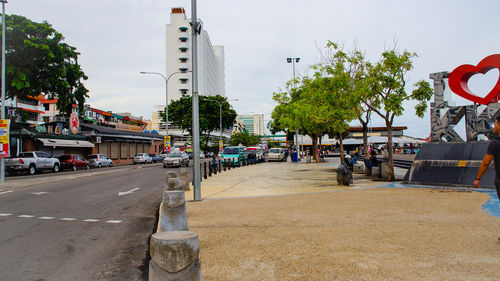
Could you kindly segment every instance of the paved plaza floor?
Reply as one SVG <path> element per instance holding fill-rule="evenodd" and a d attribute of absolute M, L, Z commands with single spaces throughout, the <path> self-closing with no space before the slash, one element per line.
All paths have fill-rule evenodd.
<path fill-rule="evenodd" d="M 405 185 L 374 180 L 363 175 L 357 175 L 353 185 L 348 187 L 337 185 L 335 174 L 336 161 L 325 163 L 268 163 L 232 169 L 202 181 L 202 196 L 205 200 L 198 202 L 187 202 L 189 230 L 199 233 L 203 278 L 207 280 L 500 280 L 500 244 L 497 239 L 500 235 L 500 207 L 495 193 L 487 190 L 477 192 L 469 189 L 451 189 Z M 191 200 L 193 196 L 191 191 L 186 193 L 186 199 Z"/>

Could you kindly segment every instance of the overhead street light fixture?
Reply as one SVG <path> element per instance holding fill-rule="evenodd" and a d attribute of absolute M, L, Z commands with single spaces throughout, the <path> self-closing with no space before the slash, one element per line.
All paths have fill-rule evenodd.
<path fill-rule="evenodd" d="M 158 75 L 162 77 L 165 81 L 166 93 L 166 104 L 165 108 L 166 120 L 166 136 L 170 135 L 169 134 L 168 129 L 168 82 L 171 77 L 176 74 L 181 73 L 187 73 L 192 71 L 190 70 L 186 71 L 181 71 L 175 72 L 166 77 L 162 74 L 158 72 L 147 72 L 141 71 L 140 74 L 149 74 Z"/>
<path fill-rule="evenodd" d="M 295 63 L 298 63 L 300 60 L 300 58 L 296 57 L 294 58 L 287 58 L 287 63 L 292 63 L 293 71 L 293 86 L 295 89 Z M 300 157 L 300 148 L 299 141 L 298 137 L 299 131 L 297 128 L 296 135 L 296 145 L 298 154 Z"/>

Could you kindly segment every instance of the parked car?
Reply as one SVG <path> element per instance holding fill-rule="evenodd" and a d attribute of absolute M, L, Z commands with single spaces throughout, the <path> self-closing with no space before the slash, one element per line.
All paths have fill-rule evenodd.
<path fill-rule="evenodd" d="M 223 151 L 221 156 L 221 160 L 223 165 L 229 165 L 230 161 L 234 160 L 234 164 L 240 166 L 248 162 L 248 155 L 246 149 L 246 147 L 240 146 L 233 146 L 229 147 L 225 147 Z"/>
<path fill-rule="evenodd" d="M 184 152 L 170 152 L 163 160 L 163 166 L 164 168 L 171 167 L 179 167 L 183 166 L 183 165 L 187 167 L 189 164 L 189 156 Z"/>
<path fill-rule="evenodd" d="M 186 152 L 187 156 L 188 154 L 189 159 L 193 159 L 193 152 Z"/>
<path fill-rule="evenodd" d="M 249 147 L 247 148 L 248 156 L 248 161 L 251 163 L 259 163 L 264 161 L 263 149 L 259 147 Z"/>
<path fill-rule="evenodd" d="M 34 151 L 30 152 L 23 152 L 19 153 L 18 157 L 6 159 L 5 163 L 6 169 L 10 176 L 19 172 L 26 172 L 31 175 L 35 174 L 37 171 L 44 170 L 51 170 L 56 173 L 60 171 L 60 163 L 59 159 L 53 157 L 48 153 L 40 151 Z"/>
<path fill-rule="evenodd" d="M 90 169 L 89 162 L 88 160 L 87 160 L 82 156 L 78 154 L 66 154 L 59 157 L 60 162 L 61 166 L 61 169 L 70 169 L 74 171 L 75 171 L 79 168 L 83 168 L 87 170 Z"/>
<path fill-rule="evenodd" d="M 107 166 L 111 168 L 113 164 L 111 159 L 109 159 L 106 155 L 102 154 L 92 154 L 87 156 L 87 160 L 89 161 L 89 166 L 91 167 L 95 167 L 99 168 Z"/>
<path fill-rule="evenodd" d="M 141 164 L 153 163 L 153 159 L 152 158 L 149 154 L 145 153 L 137 153 L 134 158 L 133 161 L 134 164 L 142 163 Z"/>
<path fill-rule="evenodd" d="M 154 154 L 150 155 L 152 158 L 153 163 L 158 163 L 162 162 L 164 157 L 159 154 Z"/>
<path fill-rule="evenodd" d="M 285 152 L 283 148 L 273 148 L 269 150 L 268 155 L 268 161 L 286 161 L 285 154 Z"/>

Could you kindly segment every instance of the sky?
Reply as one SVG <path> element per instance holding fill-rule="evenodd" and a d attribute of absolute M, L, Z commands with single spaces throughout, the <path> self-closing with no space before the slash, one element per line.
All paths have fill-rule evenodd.
<path fill-rule="evenodd" d="M 389 49 L 407 50 L 419 54 L 414 60 L 414 69 L 407 74 L 407 91 L 413 90 L 413 84 L 422 79 L 432 84 L 429 73 L 450 71 L 463 64 L 475 65 L 486 56 L 499 53 L 500 43 L 499 28 L 500 0 L 465 1 L 461 0 L 421 1 L 391 0 L 359 0 L 355 1 L 323 0 L 296 1 L 291 0 L 212 0 L 197 2 L 197 13 L 209 35 L 213 45 L 225 46 L 225 69 L 226 97 L 239 100 L 230 103 L 239 114 L 263 113 L 266 124 L 275 105 L 271 94 L 284 87 L 286 82 L 292 78 L 292 65 L 286 63 L 286 57 L 301 57 L 296 67 L 296 76 L 311 74 L 310 66 L 320 62 L 320 52 L 329 40 L 343 44 L 347 50 L 356 42 L 358 49 L 365 51 L 368 61 L 377 62 L 383 51 Z M 91 97 L 86 102 L 96 108 L 118 112 L 127 112 L 150 119 L 155 105 L 164 104 L 164 81 L 160 77 L 140 75 L 141 71 L 165 72 L 165 25 L 169 23 L 171 7 L 184 7 L 189 18 L 191 14 L 191 1 L 185 0 L 78 0 L 10 0 L 6 5 L 6 13 L 24 16 L 36 22 L 46 21 L 66 37 L 65 42 L 77 48 L 80 53 L 79 62 L 88 79 L 85 83 Z M 412 103 L 407 103 L 405 113 L 394 121 L 394 126 L 407 126 L 406 135 L 425 138 L 430 135 L 430 118 L 428 112 L 423 119 L 416 116 Z M 468 83 L 471 90 L 481 96 L 486 95 L 498 79 L 499 73 L 495 68 L 484 75 L 474 75 Z M 452 98 L 458 106 L 472 103 L 452 94 Z M 374 117 L 371 126 L 384 126 L 382 119 Z"/>

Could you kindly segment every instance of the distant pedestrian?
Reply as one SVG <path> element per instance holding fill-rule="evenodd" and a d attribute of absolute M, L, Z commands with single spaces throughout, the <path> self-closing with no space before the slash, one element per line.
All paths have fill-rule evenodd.
<path fill-rule="evenodd" d="M 497 116 L 494 126 L 494 133 L 496 136 L 490 142 L 488 146 L 487 151 L 480 166 L 476 177 L 473 184 L 475 188 L 479 187 L 481 177 L 482 177 L 487 170 L 491 162 L 494 158 L 495 176 L 495 185 L 498 197 L 500 198 L 500 116 Z M 500 237 L 498 239 L 500 242 Z"/>

